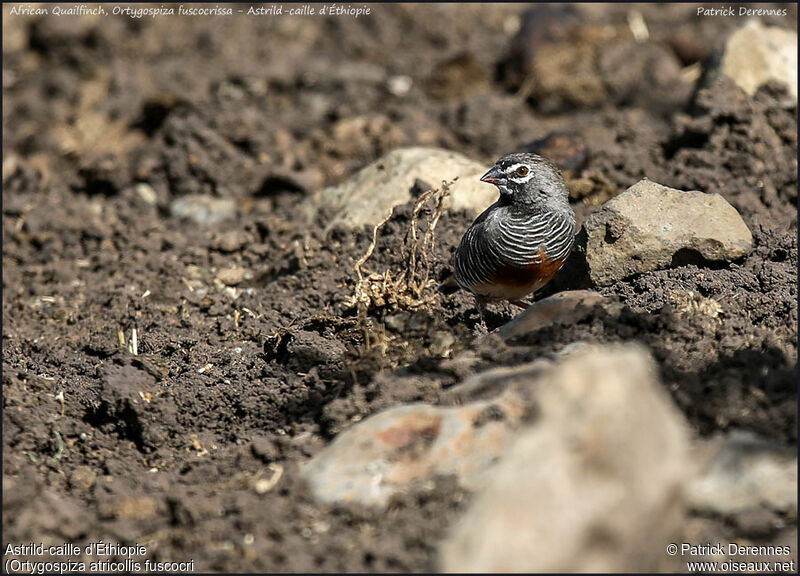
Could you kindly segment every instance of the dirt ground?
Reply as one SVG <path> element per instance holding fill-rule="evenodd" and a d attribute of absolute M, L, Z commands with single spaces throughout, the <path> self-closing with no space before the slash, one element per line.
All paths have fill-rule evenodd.
<path fill-rule="evenodd" d="M 654 352 L 665 385 L 699 435 L 744 428 L 793 447 L 797 442 L 797 110 L 780 85 L 765 85 L 752 99 L 729 81 L 694 75 L 690 91 L 653 89 L 656 78 L 630 75 L 632 43 L 609 59 L 603 99 L 578 103 L 566 92 L 526 92 L 517 86 L 514 40 L 525 5 L 373 5 L 367 17 L 95 17 L 13 16 L 3 7 L 3 543 L 108 541 L 146 545 L 151 561 L 190 561 L 204 571 L 422 571 L 435 569 L 437 545 L 470 500 L 453 478 L 440 478 L 397 499 L 387 512 L 315 502 L 299 478 L 298 465 L 313 456 L 341 430 L 377 411 L 409 401 L 435 402 L 464 376 L 445 360 L 470 349 L 479 358 L 468 372 L 532 360 L 576 341 L 641 341 Z M 298 204 L 318 188 L 340 182 L 380 155 L 401 146 L 426 145 L 452 149 L 486 163 L 556 131 L 579 135 L 588 146 L 588 159 L 571 175 L 579 218 L 644 176 L 670 187 L 720 193 L 738 209 L 754 235 L 754 251 L 741 262 L 720 265 L 688 264 L 623 280 L 601 291 L 627 304 L 619 318 L 599 312 L 578 323 L 549 327 L 505 345 L 476 338 L 477 311 L 465 293 L 436 294 L 434 305 L 416 312 L 376 307 L 361 321 L 348 303 L 356 284 L 355 263 L 369 245 L 372 230 L 338 228 L 323 236 L 324 215 L 310 228 L 301 220 Z M 688 75 L 714 54 L 739 19 L 696 18 L 694 5 L 641 6 L 656 62 L 676 62 Z M 532 34 L 545 45 L 561 21 L 626 28 L 630 6 L 537 7 Z M 201 225 L 172 216 L 171 202 L 196 193 L 235 200 L 236 218 Z M 433 275 L 446 279 L 452 254 L 471 217 L 451 210 L 438 224 Z M 399 208 L 379 239 L 370 269 L 394 268 L 411 215 L 411 204 Z M 719 318 L 679 313 L 673 295 L 689 291 L 718 301 L 723 311 Z M 499 305 L 487 316 L 490 330 L 506 323 L 516 311 Z M 764 23 L 796 28 L 796 6 Z M 566 271 L 551 289 L 582 286 L 580 276 Z M 128 350 L 135 329 L 138 354 Z M 783 536 L 767 529 L 763 542 Z"/>

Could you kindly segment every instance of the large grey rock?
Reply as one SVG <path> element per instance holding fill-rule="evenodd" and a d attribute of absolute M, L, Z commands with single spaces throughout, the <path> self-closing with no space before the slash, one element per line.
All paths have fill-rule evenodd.
<path fill-rule="evenodd" d="M 638 346 L 625 345 L 609 347 L 583 347 L 569 356 L 546 377 L 539 379 L 534 391 L 539 414 L 538 420 L 522 433 L 491 473 L 490 482 L 440 548 L 440 568 L 446 572 L 626 572 L 655 570 L 665 558 L 664 548 L 680 530 L 683 506 L 682 488 L 695 469 L 690 463 L 687 431 L 682 418 L 655 378 L 656 368 L 648 354 Z"/>
<path fill-rule="evenodd" d="M 397 205 L 409 201 L 412 197 L 411 191 L 418 179 L 434 187 L 441 186 L 442 182 L 456 181 L 450 186 L 449 206 L 455 209 L 465 209 L 477 215 L 498 198 L 496 187 L 478 180 L 489 168 L 458 153 L 442 149 L 418 147 L 395 150 L 367 166 L 342 184 L 324 189 L 312 195 L 306 202 L 304 208 L 307 215 L 312 216 L 321 210 L 331 211 L 334 215 L 327 228 L 340 224 L 353 228 L 365 225 L 375 226 Z"/>
<path fill-rule="evenodd" d="M 797 514 L 797 452 L 791 448 L 780 446 L 749 433 L 735 432 L 725 437 L 719 444 L 705 471 L 690 487 L 688 492 L 690 505 L 698 511 L 729 515 L 755 510 L 763 507 L 776 512 Z"/>
<path fill-rule="evenodd" d="M 587 235 L 586 258 L 592 282 L 597 285 L 606 285 L 635 274 L 651 271 L 702 259 L 710 261 L 733 261 L 745 256 L 752 250 L 752 234 L 736 210 L 721 195 L 672 189 L 647 180 L 642 180 L 605 204 L 602 208 L 588 217 L 584 225 Z"/>
<path fill-rule="evenodd" d="M 773 80 L 786 84 L 795 101 L 797 100 L 797 32 L 786 28 L 776 27 L 765 27 L 759 19 L 753 19 L 731 35 L 727 41 L 721 61 L 721 70 L 747 93 L 753 95 L 761 85 Z"/>

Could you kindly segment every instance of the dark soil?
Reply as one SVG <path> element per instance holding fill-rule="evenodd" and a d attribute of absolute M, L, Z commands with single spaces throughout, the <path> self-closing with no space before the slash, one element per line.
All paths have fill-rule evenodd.
<path fill-rule="evenodd" d="M 531 360 L 575 342 L 638 340 L 650 348 L 659 364 L 663 381 L 699 435 L 742 427 L 791 446 L 797 443 L 797 110 L 780 85 L 764 86 L 752 99 L 727 80 L 699 81 L 684 97 L 662 98 L 624 75 L 624 54 L 603 61 L 622 65 L 607 103 L 578 105 L 568 98 L 521 97 L 508 86 L 514 21 L 523 5 L 373 5 L 371 15 L 354 18 L 251 17 L 71 18 L 11 16 L 3 6 L 3 543 L 108 541 L 145 544 L 150 560 L 193 561 L 196 571 L 421 571 L 435 569 L 436 546 L 470 499 L 451 478 L 439 478 L 397 499 L 387 512 L 316 504 L 299 478 L 299 467 L 345 427 L 396 403 L 441 400 L 444 391 L 472 371 Z M 316 188 L 341 182 L 373 159 L 397 147 L 422 144 L 450 148 L 487 163 L 553 132 L 581 135 L 589 157 L 567 167 L 579 218 L 644 176 L 671 187 L 721 193 L 740 211 L 754 235 L 755 250 L 741 262 L 715 266 L 688 264 L 624 280 L 602 291 L 627 305 L 619 316 L 598 311 L 580 322 L 546 328 L 506 344 L 478 335 L 478 314 L 467 293 L 438 294 L 434 305 L 414 312 L 385 306 L 360 319 L 348 304 L 356 285 L 355 263 L 371 242 L 371 230 L 336 229 L 323 237 L 324 216 L 309 229 L 300 219 L 298 205 Z M 739 19 L 695 18 L 693 5 L 640 6 L 651 30 L 652 57 L 691 65 L 708 58 Z M 203 226 L 170 216 L 172 200 L 194 193 L 235 199 L 237 218 Z M 369 269 L 395 269 L 411 215 L 411 204 L 399 208 L 383 230 Z M 432 277 L 446 280 L 453 251 L 471 218 L 447 211 L 439 224 Z M 717 318 L 678 311 L 672 295 L 689 291 L 718 301 L 724 312 Z M 627 6 L 578 8 L 576 21 L 626 26 Z M 490 330 L 508 322 L 516 310 L 499 304 L 487 315 Z M 582 287 L 577 262 L 549 290 Z M 406 96 L 394 95 L 387 86 L 396 74 L 413 80 Z M 796 27 L 796 7 L 785 17 L 767 23 Z M 465 351 L 477 356 L 472 364 L 447 361 Z M 276 474 L 283 474 L 270 491 L 258 488 Z M 135 328 L 139 354 L 126 349 Z"/>

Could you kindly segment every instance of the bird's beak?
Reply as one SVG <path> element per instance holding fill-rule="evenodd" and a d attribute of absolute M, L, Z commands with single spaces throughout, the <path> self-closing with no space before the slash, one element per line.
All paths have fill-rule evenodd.
<path fill-rule="evenodd" d="M 493 166 L 489 171 L 480 178 L 481 181 L 486 182 L 491 184 L 495 184 L 499 182 L 505 175 L 496 167 L 498 166 Z"/>

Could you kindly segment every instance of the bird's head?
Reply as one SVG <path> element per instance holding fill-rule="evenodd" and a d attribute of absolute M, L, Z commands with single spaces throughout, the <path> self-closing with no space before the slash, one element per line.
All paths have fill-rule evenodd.
<path fill-rule="evenodd" d="M 568 202 L 568 193 L 566 185 L 559 169 L 553 163 L 541 156 L 531 153 L 517 153 L 507 155 L 499 159 L 495 164 L 485 175 L 481 177 L 481 181 L 495 185 L 501 193 L 501 202 L 508 204 L 530 205 Z"/>

